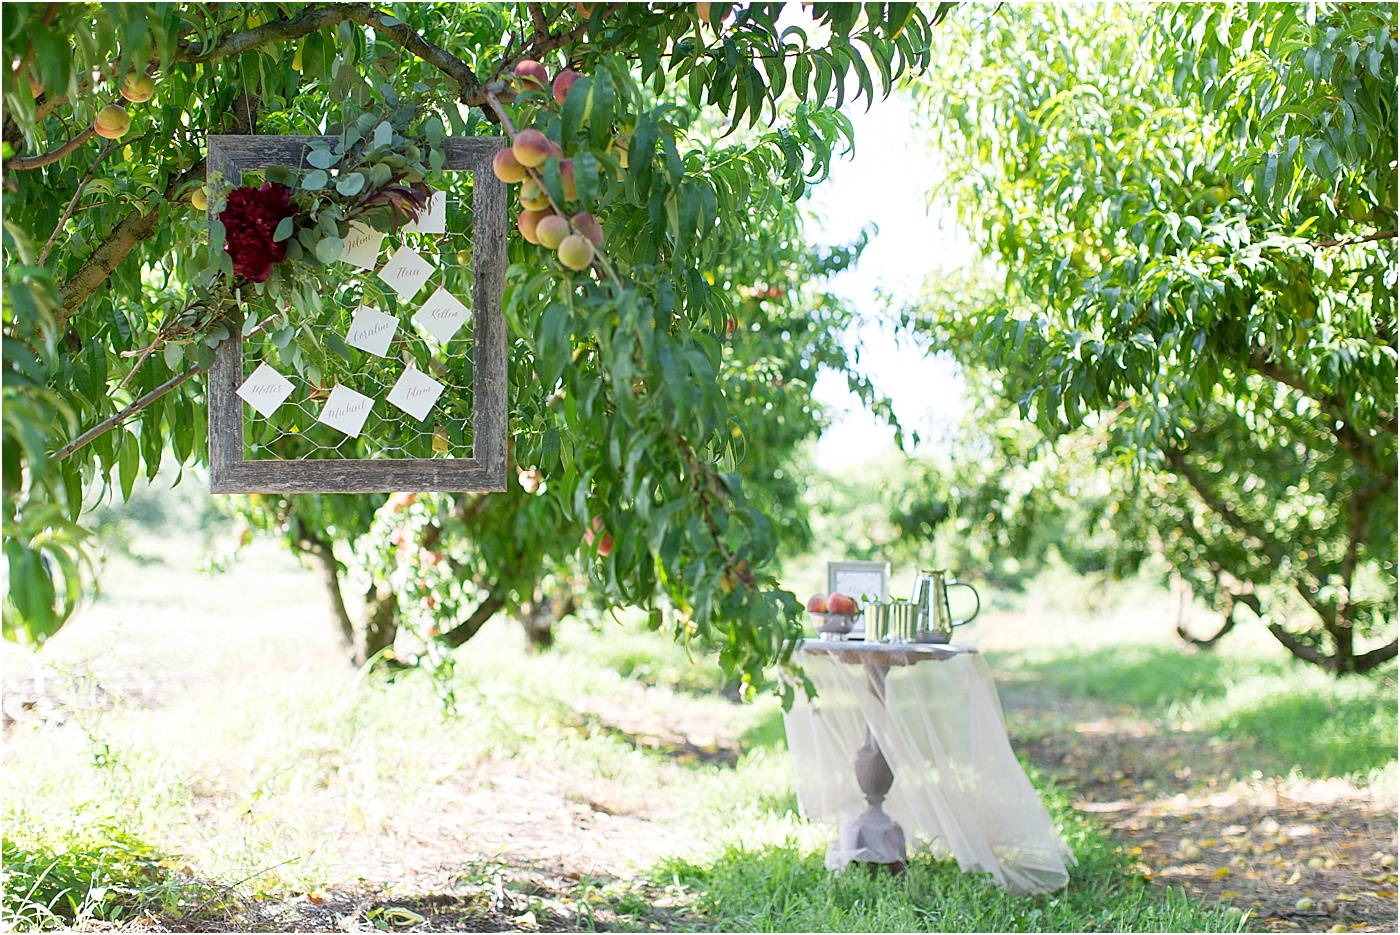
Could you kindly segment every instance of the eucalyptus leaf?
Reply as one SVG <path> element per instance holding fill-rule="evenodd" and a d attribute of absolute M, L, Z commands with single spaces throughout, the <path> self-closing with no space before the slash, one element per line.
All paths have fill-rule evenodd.
<path fill-rule="evenodd" d="M 272 238 L 274 242 L 281 242 L 287 240 L 292 237 L 295 228 L 294 217 L 289 216 L 280 220 Z"/>
<path fill-rule="evenodd" d="M 335 154 L 329 148 L 313 148 L 307 156 L 307 162 L 314 167 L 321 169 L 328 169 L 338 163 L 341 157 Z"/>
<path fill-rule="evenodd" d="M 335 187 L 337 192 L 343 196 L 350 197 L 358 194 L 365 188 L 366 180 L 365 176 L 359 172 L 353 172 L 339 176 Z"/>
<path fill-rule="evenodd" d="M 326 237 L 319 241 L 316 246 L 315 253 L 318 260 L 325 264 L 336 262 L 339 258 L 343 249 L 343 241 L 338 237 Z"/>
<path fill-rule="evenodd" d="M 184 346 L 178 343 L 170 342 L 165 344 L 163 351 L 163 357 L 167 367 L 172 371 L 176 371 L 180 366 L 184 358 Z"/>
<path fill-rule="evenodd" d="M 316 169 L 306 174 L 302 180 L 301 186 L 304 190 L 311 191 L 315 191 L 323 189 L 329 181 L 329 177 L 328 173 L 320 169 Z"/>

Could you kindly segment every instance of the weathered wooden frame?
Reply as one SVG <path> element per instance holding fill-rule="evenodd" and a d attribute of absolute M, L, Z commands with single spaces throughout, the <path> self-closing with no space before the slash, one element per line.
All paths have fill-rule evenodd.
<path fill-rule="evenodd" d="M 392 459 L 244 460 L 243 400 L 235 393 L 244 380 L 241 328 L 217 347 L 208 385 L 208 426 L 211 491 L 215 493 L 325 493 L 506 491 L 507 487 L 507 332 L 501 308 L 506 262 L 506 187 L 491 170 L 491 160 L 507 141 L 498 137 L 445 138 L 443 170 L 473 172 L 473 409 L 471 458 Z M 335 136 L 260 136 L 209 135 L 207 164 L 210 177 L 220 173 L 232 186 L 241 184 L 242 171 L 301 165 L 310 144 L 337 142 Z"/>

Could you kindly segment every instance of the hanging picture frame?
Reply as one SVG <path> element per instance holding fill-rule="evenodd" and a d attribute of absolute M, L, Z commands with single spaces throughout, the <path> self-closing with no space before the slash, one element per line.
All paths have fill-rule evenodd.
<path fill-rule="evenodd" d="M 507 490 L 507 339 L 501 306 L 506 266 L 506 187 L 491 170 L 491 160 L 507 143 L 500 137 L 443 138 L 441 171 L 471 173 L 471 288 L 469 368 L 471 391 L 469 456 L 439 455 L 438 437 L 433 437 L 433 457 L 259 457 L 249 444 L 244 405 L 263 413 L 244 386 L 255 384 L 260 371 L 245 373 L 243 328 L 237 327 L 216 347 L 208 385 L 208 427 L 211 492 L 224 494 L 258 493 L 489 492 Z M 335 144 L 337 136 L 249 136 L 211 135 L 208 139 L 208 174 L 236 187 L 242 184 L 243 172 L 302 165 L 311 146 Z M 354 439 L 364 421 L 351 416 L 349 425 L 328 416 L 333 407 L 328 399 L 318 420 Z M 265 393 L 288 395 L 280 374 L 264 373 Z M 339 385 L 332 394 L 355 405 L 367 397 Z M 405 407 L 391 395 L 376 405 Z M 409 363 L 408 371 L 413 380 L 422 380 Z M 395 393 L 409 392 L 395 383 Z M 210 217 L 211 228 L 215 219 L 212 203 Z"/>

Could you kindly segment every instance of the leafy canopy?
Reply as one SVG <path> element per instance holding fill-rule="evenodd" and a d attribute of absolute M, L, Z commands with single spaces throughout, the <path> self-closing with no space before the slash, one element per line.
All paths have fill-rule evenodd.
<path fill-rule="evenodd" d="M 920 87 L 925 109 L 951 165 L 942 188 L 995 266 L 998 286 L 983 302 L 951 295 L 932 299 L 922 321 L 938 347 L 950 348 L 968 367 L 990 367 L 1005 398 L 1049 437 L 1072 433 L 1135 478 L 1119 487 L 1123 521 L 1125 548 L 1161 548 L 1177 569 L 1232 616 L 1235 605 L 1251 608 L 1295 655 L 1342 672 L 1372 667 L 1397 652 L 1393 639 L 1362 653 L 1356 641 L 1391 634 L 1395 617 L 1396 333 L 1396 35 L 1394 7 L 1368 4 L 1257 4 L 1085 9 L 1039 6 L 973 11 L 946 39 L 969 67 L 931 75 Z"/>
<path fill-rule="evenodd" d="M 349 304 L 369 296 L 393 311 L 394 298 L 333 259 L 358 200 L 432 177 L 444 138 L 536 127 L 575 164 L 578 204 L 602 220 L 604 242 L 594 266 L 575 273 L 541 248 L 512 236 L 504 306 L 509 326 L 512 461 L 525 485 L 491 497 L 258 497 L 243 504 L 249 516 L 325 566 L 336 607 L 345 575 L 371 589 L 369 630 L 388 648 L 400 623 L 415 626 L 426 658 L 470 638 L 493 611 L 531 605 L 543 585 L 586 579 L 606 603 L 645 608 L 655 626 L 720 649 L 723 664 L 755 687 L 789 654 L 800 607 L 770 574 L 779 537 L 804 534 L 782 466 L 821 423 L 809 392 L 817 366 L 846 364 L 830 333 L 846 314 L 806 282 L 850 258 L 816 253 L 795 234 L 796 203 L 851 137 L 841 107 L 930 66 L 933 26 L 947 11 L 908 4 L 813 4 L 808 27 L 779 24 L 783 3 L 752 3 L 701 22 L 693 4 L 13 4 L 4 14 L 6 222 L 6 546 L 11 578 L 5 635 L 38 643 L 64 623 L 80 590 L 82 490 L 96 479 L 125 495 L 169 457 L 184 466 L 204 459 L 203 368 L 235 328 L 314 391 L 371 366 L 339 343 Z M 284 174 L 303 220 L 277 228 L 291 258 L 263 284 L 239 278 L 194 200 L 222 207 L 227 186 L 206 182 L 203 140 L 208 133 L 334 134 L 341 142 Z M 126 105 L 132 129 L 106 145 L 86 128 L 133 72 L 152 75 L 155 98 Z M 585 74 L 559 108 L 512 80 L 511 70 L 523 58 Z M 294 455 L 317 441 L 284 424 L 248 441 Z M 464 287 L 470 258 L 441 252 L 449 279 Z M 443 405 L 469 411 L 470 379 L 458 379 Z M 618 543 L 609 555 L 581 537 L 597 523 Z M 555 201 L 568 198 L 554 164 L 541 179 Z M 371 222 L 396 231 L 391 210 Z M 356 441 L 341 454 L 370 452 Z"/>

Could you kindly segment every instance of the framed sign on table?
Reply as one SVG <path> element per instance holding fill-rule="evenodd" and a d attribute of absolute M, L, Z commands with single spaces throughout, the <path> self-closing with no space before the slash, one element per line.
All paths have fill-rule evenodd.
<path fill-rule="evenodd" d="M 889 600 L 889 582 L 890 566 L 888 562 L 865 561 L 843 561 L 839 562 L 828 562 L 827 570 L 828 578 L 827 587 L 828 593 L 839 592 L 855 598 L 863 604 L 884 603 Z M 865 634 L 864 617 L 862 623 L 849 635 L 849 639 L 863 639 Z"/>
<path fill-rule="evenodd" d="M 211 489 L 214 493 L 323 493 L 504 491 L 507 467 L 507 335 L 501 305 L 506 265 L 506 188 L 491 170 L 491 158 L 506 145 L 501 137 L 442 138 L 428 207 L 396 237 L 400 244 L 386 263 L 378 260 L 384 235 L 361 225 L 364 244 L 357 243 L 353 222 L 340 259 L 360 268 L 374 287 L 303 299 L 324 311 L 316 324 L 340 373 L 288 373 L 275 334 L 252 334 L 243 322 L 233 322 L 230 338 L 218 344 L 209 374 L 208 425 Z M 308 153 L 340 142 L 335 136 L 224 136 L 208 137 L 209 178 L 236 187 L 250 174 L 276 167 L 305 167 Z M 386 308 L 376 308 L 366 297 L 372 292 Z M 451 173 L 467 174 L 458 180 L 435 180 Z M 211 230 L 218 218 L 210 201 Z"/>

